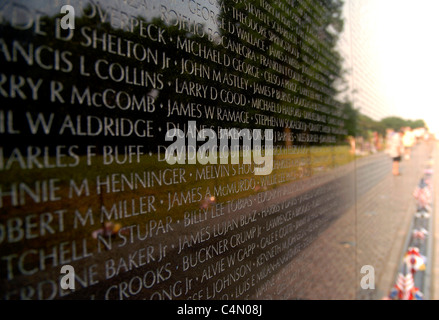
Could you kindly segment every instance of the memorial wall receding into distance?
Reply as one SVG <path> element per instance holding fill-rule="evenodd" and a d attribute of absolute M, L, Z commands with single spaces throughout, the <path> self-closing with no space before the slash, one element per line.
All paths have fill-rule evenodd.
<path fill-rule="evenodd" d="M 343 297 L 343 290 L 337 290 L 337 284 L 346 284 L 354 290 L 358 287 L 354 248 L 342 248 L 339 241 L 353 241 L 355 234 L 355 163 L 348 137 L 346 105 L 340 100 L 339 84 L 343 82 L 343 60 L 337 50 L 337 40 L 343 26 L 340 0 L 257 0 L 204 0 L 20 1 L 3 1 L 0 13 L 0 299 L 312 299 L 318 297 Z M 75 10 L 74 29 L 61 27 L 61 5 L 70 4 Z M 61 288 L 63 265 L 71 265 L 75 272 L 75 290 Z M 341 227 L 344 239 L 336 236 Z"/>

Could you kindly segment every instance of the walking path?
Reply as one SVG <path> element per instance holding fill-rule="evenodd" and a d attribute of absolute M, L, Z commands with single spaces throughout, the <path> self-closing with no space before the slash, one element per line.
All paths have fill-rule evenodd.
<path fill-rule="evenodd" d="M 358 203 L 357 208 L 357 269 L 366 264 L 374 266 L 376 279 L 376 291 L 359 289 L 357 298 L 368 296 L 373 299 L 379 299 L 388 295 L 395 282 L 402 256 L 405 252 L 405 245 L 409 236 L 411 224 L 416 210 L 416 204 L 413 193 L 423 175 L 433 150 L 433 142 L 426 143 L 422 142 L 414 148 L 411 159 L 402 161 L 401 166 L 402 176 L 392 176 L 389 165 L 389 172 L 386 177 L 365 195 L 357 198 Z M 357 181 L 357 185 L 363 183 L 361 177 Z M 360 278 L 364 275 L 360 274 Z"/>

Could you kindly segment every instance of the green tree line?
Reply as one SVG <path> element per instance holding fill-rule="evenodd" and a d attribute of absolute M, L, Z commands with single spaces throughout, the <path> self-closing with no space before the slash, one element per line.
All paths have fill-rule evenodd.
<path fill-rule="evenodd" d="M 378 121 L 373 119 L 366 115 L 362 114 L 359 110 L 354 108 L 351 102 L 345 102 L 344 112 L 348 117 L 349 121 L 345 121 L 349 136 L 354 136 L 367 138 L 370 132 L 376 132 L 384 137 L 386 133 L 386 129 L 398 130 L 403 127 L 409 127 L 413 129 L 418 128 L 427 128 L 426 122 L 422 119 L 413 120 L 411 119 L 406 119 L 396 116 L 392 116 L 386 117 Z"/>

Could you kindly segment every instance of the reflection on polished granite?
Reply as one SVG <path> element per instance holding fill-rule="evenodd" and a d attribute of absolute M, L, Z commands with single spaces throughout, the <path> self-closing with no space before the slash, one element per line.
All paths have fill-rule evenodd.
<path fill-rule="evenodd" d="M 69 1 L 75 10 L 75 29 L 61 29 L 58 1 L 16 1 L 7 2 L 0 10 L 0 57 L 3 68 L 0 74 L 0 211 L 0 279 L 3 299 L 302 299 L 355 297 L 358 248 L 358 200 L 383 181 L 389 160 L 382 154 L 357 161 L 349 141 L 352 107 L 338 96 L 343 78 L 342 60 L 336 45 L 342 26 L 340 1 L 173 1 Z M 67 264 L 75 267 L 75 291 L 60 288 L 60 268 Z M 226 157 L 220 158 L 221 131 L 228 129 Z M 271 173 L 258 175 L 258 169 L 273 158 Z M 234 153 L 232 132 L 237 133 L 240 148 Z M 171 144 L 186 147 L 167 153 Z M 190 151 L 196 151 L 196 161 L 191 162 Z M 246 158 L 246 140 L 250 151 Z"/>

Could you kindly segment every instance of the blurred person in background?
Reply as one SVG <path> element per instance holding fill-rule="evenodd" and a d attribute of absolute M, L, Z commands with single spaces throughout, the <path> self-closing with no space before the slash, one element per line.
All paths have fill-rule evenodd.
<path fill-rule="evenodd" d="M 404 147 L 402 139 L 403 137 L 403 132 L 404 131 L 401 130 L 392 132 L 389 138 L 388 147 L 388 153 L 392 159 L 393 163 L 392 164 L 392 171 L 393 175 L 397 176 L 401 175 L 400 171 L 399 170 L 399 164 L 401 160 L 401 158 L 404 153 Z"/>
<path fill-rule="evenodd" d="M 387 130 L 386 128 L 385 145 L 385 153 L 389 155 L 390 155 L 391 138 L 395 132 L 393 129 L 389 128 Z"/>
<path fill-rule="evenodd" d="M 413 146 L 415 143 L 415 136 L 411 128 L 410 127 L 406 127 L 404 130 L 404 132 L 402 140 L 404 148 L 404 158 L 407 160 L 409 160 L 411 155 L 411 150 Z"/>

